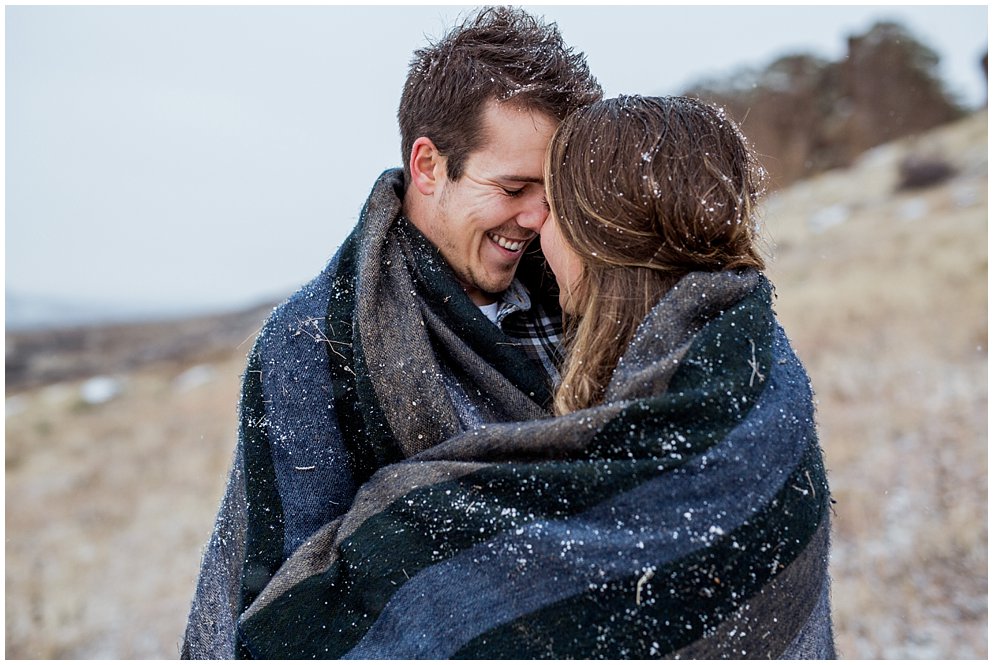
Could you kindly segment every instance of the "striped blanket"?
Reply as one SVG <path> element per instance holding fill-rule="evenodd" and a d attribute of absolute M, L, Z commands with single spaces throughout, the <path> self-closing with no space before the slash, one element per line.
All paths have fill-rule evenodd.
<path fill-rule="evenodd" d="M 240 618 L 240 635 L 253 656 L 264 658 L 647 658 L 651 657 L 824 658 L 834 657 L 827 570 L 830 498 L 815 427 L 809 379 L 772 313 L 772 285 L 759 273 L 690 273 L 649 313 L 616 370 L 603 405 L 558 418 L 481 427 L 379 470 L 363 485 L 348 513 L 323 527 L 289 559 Z"/>

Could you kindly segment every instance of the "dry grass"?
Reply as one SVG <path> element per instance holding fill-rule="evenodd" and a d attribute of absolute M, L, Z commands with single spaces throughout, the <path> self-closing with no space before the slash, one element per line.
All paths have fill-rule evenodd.
<path fill-rule="evenodd" d="M 819 425 L 836 505 L 832 562 L 834 613 L 841 656 L 853 658 L 986 658 L 987 648 L 987 234 L 986 113 L 918 141 L 906 141 L 877 150 L 848 172 L 820 176 L 774 197 L 768 203 L 769 230 L 779 246 L 770 273 L 778 288 L 777 311 L 809 369 L 818 399 Z M 907 150 L 945 156 L 960 167 L 960 176 L 939 188 L 893 194 L 898 160 Z M 814 228 L 828 206 L 845 206 L 846 220 L 817 232 Z"/>
<path fill-rule="evenodd" d="M 987 121 L 985 113 L 922 138 L 878 149 L 849 171 L 824 175 L 773 196 L 766 209 L 775 255 L 769 271 L 778 289 L 777 311 L 812 376 L 819 403 L 819 426 L 836 504 L 832 561 L 834 613 L 840 654 L 848 658 L 985 658 L 987 653 Z M 213 380 L 184 389 L 174 382 L 187 366 L 161 365 L 125 373 L 123 394 L 111 402 L 90 407 L 79 400 L 79 383 L 66 383 L 7 396 L 6 434 L 6 656 L 10 658 L 171 658 L 176 656 L 203 544 L 208 537 L 234 442 L 236 397 L 247 345 L 212 363 Z M 899 160 L 908 151 L 951 159 L 960 175 L 938 188 L 893 194 Z"/>
<path fill-rule="evenodd" d="M 7 405 L 6 441 L 6 656 L 10 658 L 170 658 L 178 655 L 178 645 L 199 562 L 199 553 L 208 535 L 233 447 L 237 392 L 243 357 L 235 357 L 215 366 L 212 381 L 184 389 L 175 382 L 183 367 L 156 367 L 126 375 L 123 394 L 108 404 L 89 406 L 79 398 L 78 384 L 61 384 L 34 391 Z"/>

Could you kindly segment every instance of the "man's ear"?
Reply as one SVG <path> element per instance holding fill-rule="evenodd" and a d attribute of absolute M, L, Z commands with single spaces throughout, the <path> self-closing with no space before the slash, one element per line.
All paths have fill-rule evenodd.
<path fill-rule="evenodd" d="M 428 137 L 419 137 L 412 145 L 410 160 L 411 185 L 417 189 L 423 196 L 429 196 L 434 193 L 439 181 L 446 171 L 446 158 L 442 156 L 433 142 Z"/>

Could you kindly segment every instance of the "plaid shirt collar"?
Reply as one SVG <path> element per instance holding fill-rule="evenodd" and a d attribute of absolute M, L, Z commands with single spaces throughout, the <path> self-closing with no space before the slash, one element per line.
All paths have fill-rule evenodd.
<path fill-rule="evenodd" d="M 501 294 L 498 303 L 496 318 L 496 324 L 502 328 L 502 324 L 505 318 L 509 315 L 518 312 L 528 312 L 531 308 L 531 300 L 530 295 L 525 286 L 515 277 L 508 288 Z"/>
<path fill-rule="evenodd" d="M 558 383 L 559 377 L 558 367 L 562 359 L 561 345 L 562 339 L 562 320 L 561 313 L 557 311 L 550 311 L 533 301 L 526 287 L 515 277 L 509 287 L 501 294 L 498 304 L 496 319 L 498 325 L 504 333 L 522 345 L 525 352 L 542 366 L 548 375 L 552 386 Z"/>

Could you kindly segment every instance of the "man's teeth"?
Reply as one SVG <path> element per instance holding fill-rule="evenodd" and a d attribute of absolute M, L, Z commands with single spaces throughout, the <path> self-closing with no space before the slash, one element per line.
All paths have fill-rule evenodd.
<path fill-rule="evenodd" d="M 524 247 L 527 244 L 528 240 L 520 241 L 513 241 L 495 234 L 491 233 L 487 236 L 503 248 L 512 251 L 518 251 Z"/>

